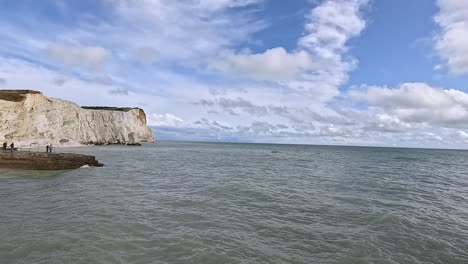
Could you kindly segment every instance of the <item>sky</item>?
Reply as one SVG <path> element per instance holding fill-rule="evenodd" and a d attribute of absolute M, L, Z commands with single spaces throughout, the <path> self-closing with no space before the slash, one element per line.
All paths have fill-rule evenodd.
<path fill-rule="evenodd" d="M 299 0 L 80 0 L 0 0 L 0 89 L 27 89 L 38 90 L 51 97 L 67 99 L 86 106 L 130 106 L 143 108 L 157 139 L 272 143 L 352 145 L 447 148 L 468 148 L 468 0 Z"/>

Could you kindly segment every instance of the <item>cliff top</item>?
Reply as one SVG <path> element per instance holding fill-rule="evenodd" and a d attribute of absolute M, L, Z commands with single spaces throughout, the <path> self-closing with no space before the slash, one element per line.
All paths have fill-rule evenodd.
<path fill-rule="evenodd" d="M 95 110 L 99 110 L 116 111 L 122 111 L 126 112 L 135 109 L 141 109 L 137 107 L 114 107 L 96 106 L 82 106 L 80 107 L 84 109 Z"/>
<path fill-rule="evenodd" d="M 41 92 L 32 90 L 0 90 L 0 100 L 11 101 L 15 102 L 19 102 L 23 100 L 27 94 L 42 94 Z"/>
<path fill-rule="evenodd" d="M 42 94 L 41 92 L 33 90 L 9 90 L 5 89 L 7 90 L 0 90 L 0 100 L 16 102 L 20 102 L 24 100 L 26 95 L 29 94 Z M 118 111 L 127 112 L 134 109 L 141 109 L 137 107 L 118 107 L 96 106 L 82 106 L 80 107 L 84 109 L 95 110 L 99 110 Z"/>

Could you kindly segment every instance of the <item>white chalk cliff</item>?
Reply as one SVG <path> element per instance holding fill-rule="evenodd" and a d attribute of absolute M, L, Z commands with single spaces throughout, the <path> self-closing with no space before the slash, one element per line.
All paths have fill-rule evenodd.
<path fill-rule="evenodd" d="M 0 90 L 0 141 L 15 142 L 16 146 L 27 146 L 36 144 L 43 145 L 47 144 L 64 145 L 109 144 L 150 142 L 154 141 L 154 136 L 151 130 L 146 124 L 146 116 L 143 110 L 138 108 L 87 107 L 81 107 L 70 101 L 45 97 L 41 92 L 27 90 Z"/>

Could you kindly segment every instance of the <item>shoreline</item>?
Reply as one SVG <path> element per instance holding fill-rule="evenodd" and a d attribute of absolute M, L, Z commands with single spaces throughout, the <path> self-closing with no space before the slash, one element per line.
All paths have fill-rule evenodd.
<path fill-rule="evenodd" d="M 53 144 L 52 142 L 52 147 L 55 149 L 79 148 L 83 147 L 104 146 L 142 146 L 145 144 L 153 144 L 156 142 L 142 142 L 140 143 L 119 143 L 97 144 L 79 144 L 81 143 L 73 144 Z M 11 142 L 15 142 L 15 147 L 18 151 L 29 152 L 42 152 L 43 149 L 45 153 L 46 145 L 50 145 L 50 143 L 40 144 L 35 142 L 28 144 L 22 143 L 21 141 L 17 141 L 11 140 L 13 141 L 3 141 L 8 143 L 8 147 Z"/>

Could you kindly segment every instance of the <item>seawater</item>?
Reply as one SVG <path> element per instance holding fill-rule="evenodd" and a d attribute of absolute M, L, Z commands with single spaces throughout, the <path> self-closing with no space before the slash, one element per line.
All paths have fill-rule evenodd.
<path fill-rule="evenodd" d="M 390 263 L 468 263 L 468 151 L 315 146 L 165 142 L 139 147 L 120 146 L 75 148 L 67 151 L 96 155 L 106 168 L 86 168 L 63 172 L 0 171 L 0 263 Z"/>

